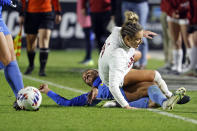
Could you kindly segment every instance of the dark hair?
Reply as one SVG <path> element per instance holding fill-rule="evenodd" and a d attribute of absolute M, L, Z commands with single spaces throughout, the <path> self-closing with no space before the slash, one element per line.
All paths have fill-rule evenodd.
<path fill-rule="evenodd" d="M 93 71 L 91 72 L 92 74 L 93 76 L 94 74 L 93 82 L 99 75 L 99 74 L 97 70 L 95 69 L 89 69 L 85 70 L 82 74 L 82 76 L 88 72 L 89 71 Z M 82 77 L 82 79 L 83 79 L 83 78 Z"/>
<path fill-rule="evenodd" d="M 131 11 L 126 11 L 124 15 L 125 15 L 125 21 L 123 25 L 122 24 L 121 33 L 122 38 L 123 38 L 128 35 L 128 36 L 132 38 L 135 37 L 136 33 L 137 33 L 142 30 L 142 28 L 140 24 L 138 22 L 139 19 L 137 14 Z"/>

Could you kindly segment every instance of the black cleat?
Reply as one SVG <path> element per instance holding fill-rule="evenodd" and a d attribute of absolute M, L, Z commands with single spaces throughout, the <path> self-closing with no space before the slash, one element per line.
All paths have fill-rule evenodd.
<path fill-rule="evenodd" d="M 34 66 L 28 66 L 28 67 L 24 74 L 27 75 L 31 74 L 34 69 Z"/>
<path fill-rule="evenodd" d="M 44 70 L 40 70 L 39 72 L 39 76 L 46 76 L 46 74 Z"/>
<path fill-rule="evenodd" d="M 17 110 L 16 111 L 22 110 L 19 106 L 16 100 L 13 104 L 13 108 Z"/>
<path fill-rule="evenodd" d="M 190 97 L 186 95 L 182 97 L 177 103 L 178 104 L 185 104 L 189 102 L 190 101 Z"/>

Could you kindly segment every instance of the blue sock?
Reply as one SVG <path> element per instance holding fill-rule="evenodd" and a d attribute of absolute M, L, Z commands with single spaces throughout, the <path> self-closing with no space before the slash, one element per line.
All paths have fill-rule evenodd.
<path fill-rule="evenodd" d="M 18 66 L 17 61 L 13 61 L 9 63 L 5 68 L 4 73 L 7 81 L 11 87 L 15 95 L 16 97 L 18 92 L 18 91 L 23 88 L 24 88 L 22 77 L 21 73 Z"/>
<path fill-rule="evenodd" d="M 5 67 L 1 61 L 0 62 L 0 70 L 5 68 Z"/>
<path fill-rule="evenodd" d="M 148 108 L 149 102 L 149 97 L 145 97 L 141 98 L 135 101 L 129 102 L 129 104 L 131 107 L 142 108 Z"/>
<path fill-rule="evenodd" d="M 156 85 L 153 85 L 149 87 L 148 90 L 148 94 L 150 99 L 154 102 L 160 105 L 161 106 L 162 106 L 163 102 L 167 100 L 167 98 L 166 97 Z"/>

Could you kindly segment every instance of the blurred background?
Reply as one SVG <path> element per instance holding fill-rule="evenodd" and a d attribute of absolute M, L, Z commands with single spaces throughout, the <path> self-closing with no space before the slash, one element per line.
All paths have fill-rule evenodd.
<path fill-rule="evenodd" d="M 84 36 L 85 38 L 84 33 L 78 22 L 77 23 L 76 4 L 77 0 L 59 0 L 61 5 L 62 11 L 62 20 L 60 24 L 59 25 L 55 25 L 55 27 L 52 32 L 50 44 L 50 49 L 69 49 L 67 48 L 78 49 L 82 48 L 84 49 L 86 44 L 85 41 Z M 160 22 L 160 17 L 161 13 L 160 6 L 160 0 L 148 0 L 149 6 L 149 13 L 148 20 L 146 25 L 146 29 L 158 33 L 158 36 L 154 37 L 154 39 L 152 40 L 148 40 L 149 42 L 149 49 L 152 50 L 161 50 L 162 48 L 162 28 Z M 19 30 L 19 26 L 18 19 L 19 17 L 18 12 L 8 9 L 4 9 L 2 16 L 11 32 L 13 37 L 16 36 Z M 23 32 L 23 37 L 22 46 L 26 48 L 26 43 L 25 41 L 24 34 Z M 120 12 L 117 12 L 116 15 L 120 15 Z"/>

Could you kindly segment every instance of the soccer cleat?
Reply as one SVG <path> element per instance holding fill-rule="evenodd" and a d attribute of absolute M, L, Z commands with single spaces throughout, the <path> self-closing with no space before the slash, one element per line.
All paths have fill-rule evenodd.
<path fill-rule="evenodd" d="M 34 69 L 34 66 L 28 66 L 28 67 L 24 74 L 27 75 L 31 74 Z"/>
<path fill-rule="evenodd" d="M 186 92 L 186 89 L 183 87 L 181 87 L 175 91 L 173 96 L 171 97 L 166 101 L 164 101 L 162 106 L 163 110 L 168 110 L 166 109 L 172 110 L 174 106 L 181 98 L 181 96 L 184 96 Z"/>
<path fill-rule="evenodd" d="M 190 101 L 190 97 L 186 95 L 182 97 L 177 103 L 178 104 L 185 104 L 189 102 Z"/>
<path fill-rule="evenodd" d="M 94 65 L 94 61 L 90 59 L 86 60 L 85 60 L 79 63 L 82 64 L 86 66 L 93 66 Z"/>
<path fill-rule="evenodd" d="M 17 110 L 16 111 L 22 110 L 19 106 L 16 100 L 13 104 L 13 108 Z"/>
<path fill-rule="evenodd" d="M 118 106 L 118 105 L 116 101 L 112 100 L 113 101 L 108 101 L 102 106 L 105 108 L 119 107 Z"/>
<path fill-rule="evenodd" d="M 45 71 L 41 69 L 39 72 L 39 76 L 46 76 L 46 75 Z"/>

